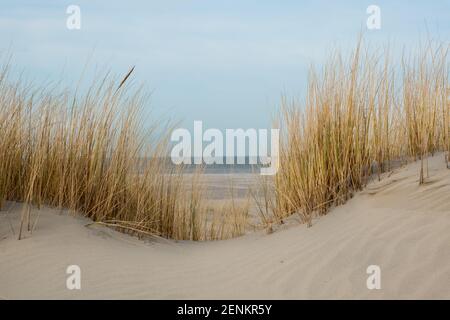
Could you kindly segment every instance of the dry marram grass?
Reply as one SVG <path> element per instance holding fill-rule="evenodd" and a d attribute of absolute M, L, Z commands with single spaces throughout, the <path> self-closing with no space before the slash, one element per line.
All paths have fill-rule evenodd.
<path fill-rule="evenodd" d="M 205 240 L 211 232 L 214 239 L 239 234 L 232 226 L 220 226 L 227 231 L 218 236 L 215 231 L 217 225 L 209 232 L 210 225 L 205 223 L 205 214 L 203 200 L 197 184 L 200 174 L 196 174 L 187 189 L 183 170 L 168 165 L 163 159 L 167 154 L 168 141 L 165 136 L 160 137 L 155 134 L 155 126 L 149 127 L 144 106 L 147 96 L 139 89 L 132 92 L 125 86 L 133 68 L 120 83 L 108 76 L 93 83 L 85 95 L 72 95 L 68 92 L 42 89 L 8 81 L 8 65 L 0 73 L 0 198 L 0 208 L 6 199 L 24 203 L 19 238 L 23 238 L 25 229 L 32 233 L 39 217 L 32 217 L 30 207 L 47 205 L 79 212 L 99 223 L 139 235 L 154 235 L 176 239 Z"/>
<path fill-rule="evenodd" d="M 301 106 L 296 102 L 283 101 L 283 117 L 281 126 L 284 130 L 281 149 L 281 167 L 275 179 L 276 214 L 286 216 L 296 212 L 309 227 L 314 216 L 326 213 L 331 206 L 341 204 L 351 197 L 352 193 L 363 188 L 373 173 L 379 174 L 389 169 L 393 160 L 420 159 L 422 163 L 418 183 L 423 184 L 425 178 L 424 163 L 426 157 L 438 151 L 446 151 L 448 160 L 449 145 L 450 107 L 448 99 L 449 81 L 448 45 L 429 43 L 414 59 L 404 60 L 400 70 L 390 65 L 388 50 L 379 55 L 363 49 L 361 40 L 348 61 L 344 60 L 341 55 L 335 54 L 320 73 L 312 69 L 309 76 L 307 95 L 305 105 Z"/>

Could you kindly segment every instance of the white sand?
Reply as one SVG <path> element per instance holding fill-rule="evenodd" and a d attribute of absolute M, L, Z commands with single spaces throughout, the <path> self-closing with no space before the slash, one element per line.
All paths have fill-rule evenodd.
<path fill-rule="evenodd" d="M 426 185 L 418 186 L 418 162 L 398 170 L 380 182 L 373 183 L 346 204 L 334 209 L 326 216 L 315 221 L 312 228 L 292 223 L 268 236 L 262 232 L 232 240 L 204 243 L 161 241 L 147 243 L 102 227 L 84 227 L 90 220 L 69 216 L 50 209 L 41 210 L 39 222 L 34 233 L 21 241 L 15 240 L 19 222 L 20 205 L 0 214 L 0 297 L 5 299 L 26 298 L 60 298 L 67 299 L 90 298 L 263 298 L 286 299 L 329 298 L 387 298 L 392 299 L 429 298 L 450 299 L 450 174 L 441 155 L 430 159 L 430 170 Z M 66 266 L 77 263 L 81 268 L 81 290 L 66 290 Z M 381 266 L 381 290 L 368 290 L 366 286 L 366 268 L 372 264 Z M 16 233 L 12 235 L 10 221 Z"/>

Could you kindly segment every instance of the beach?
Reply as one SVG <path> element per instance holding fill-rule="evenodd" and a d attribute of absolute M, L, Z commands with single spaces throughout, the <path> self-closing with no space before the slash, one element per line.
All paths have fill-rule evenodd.
<path fill-rule="evenodd" d="M 327 215 L 314 219 L 312 228 L 298 222 L 295 214 L 269 234 L 264 230 L 250 232 L 243 236 L 228 240 L 199 242 L 170 240 L 158 238 L 141 240 L 103 226 L 92 224 L 91 220 L 67 211 L 47 208 L 33 209 L 33 216 L 39 216 L 34 232 L 18 242 L 17 235 L 22 204 L 8 202 L 0 213 L 0 299 L 450 299 L 450 170 L 446 168 L 442 153 L 429 158 L 426 182 L 420 186 L 418 180 L 419 162 L 414 162 L 384 174 L 379 182 L 375 177 L 363 191 L 358 192 L 344 205 L 333 207 Z M 68 265 L 79 265 L 81 272 L 81 290 L 69 290 L 66 286 Z M 381 271 L 381 289 L 369 290 L 367 286 L 367 268 L 372 265 L 379 266 Z M 212 179 L 215 184 L 226 176 L 215 175 Z"/>

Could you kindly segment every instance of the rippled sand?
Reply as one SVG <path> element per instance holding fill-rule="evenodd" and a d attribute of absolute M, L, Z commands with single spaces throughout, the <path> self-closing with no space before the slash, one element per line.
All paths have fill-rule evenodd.
<path fill-rule="evenodd" d="M 441 155 L 429 159 L 429 177 L 425 185 L 418 186 L 418 163 L 411 164 L 370 185 L 344 205 L 331 210 L 329 214 L 315 221 L 312 228 L 290 222 L 270 235 L 260 232 L 231 240 L 203 243 L 181 242 L 159 240 L 147 242 L 101 227 L 85 227 L 89 220 L 50 209 L 41 210 L 35 233 L 18 242 L 12 231 L 18 232 L 20 206 L 12 203 L 9 211 L 0 213 L 0 297 L 5 299 L 22 298 L 61 298 L 66 299 L 89 298 L 183 298 L 192 299 L 231 298 L 306 299 L 310 298 L 389 299 L 433 298 L 450 299 L 450 175 Z M 66 267 L 75 263 L 81 267 L 81 290 L 66 290 Z M 366 284 L 367 276 L 366 270 L 369 265 L 378 265 L 381 269 L 381 290 L 368 290 Z M 224 175 L 210 176 L 209 185 L 214 189 L 217 200 L 224 191 Z M 244 190 L 252 177 L 241 177 L 243 181 L 237 182 L 238 190 Z"/>

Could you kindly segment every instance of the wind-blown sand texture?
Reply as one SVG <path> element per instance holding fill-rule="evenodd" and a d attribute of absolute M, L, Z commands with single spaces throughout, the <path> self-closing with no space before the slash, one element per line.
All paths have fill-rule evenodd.
<path fill-rule="evenodd" d="M 145 242 L 101 226 L 89 225 L 90 220 L 73 216 L 55 209 L 44 209 L 32 213 L 40 218 L 33 233 L 20 241 L 16 240 L 20 220 L 21 204 L 8 203 L 0 214 L 0 297 L 6 299 L 39 298 L 86 299 L 99 298 L 158 298 L 211 299 L 215 298 L 282 299 L 336 298 L 365 299 L 403 299 L 424 298 L 450 299 L 450 170 L 446 169 L 442 154 L 429 158 L 429 175 L 424 185 L 419 186 L 419 161 L 385 175 L 382 180 L 370 183 L 364 191 L 358 193 L 344 205 L 332 209 L 327 216 L 314 220 L 312 228 L 289 222 L 271 234 L 259 232 L 230 240 L 211 242 L 198 242 L 159 240 Z M 66 290 L 66 267 L 75 263 L 81 267 L 81 290 Z M 379 265 L 381 269 L 381 290 L 368 290 L 366 286 L 366 268 L 370 265 Z"/>

